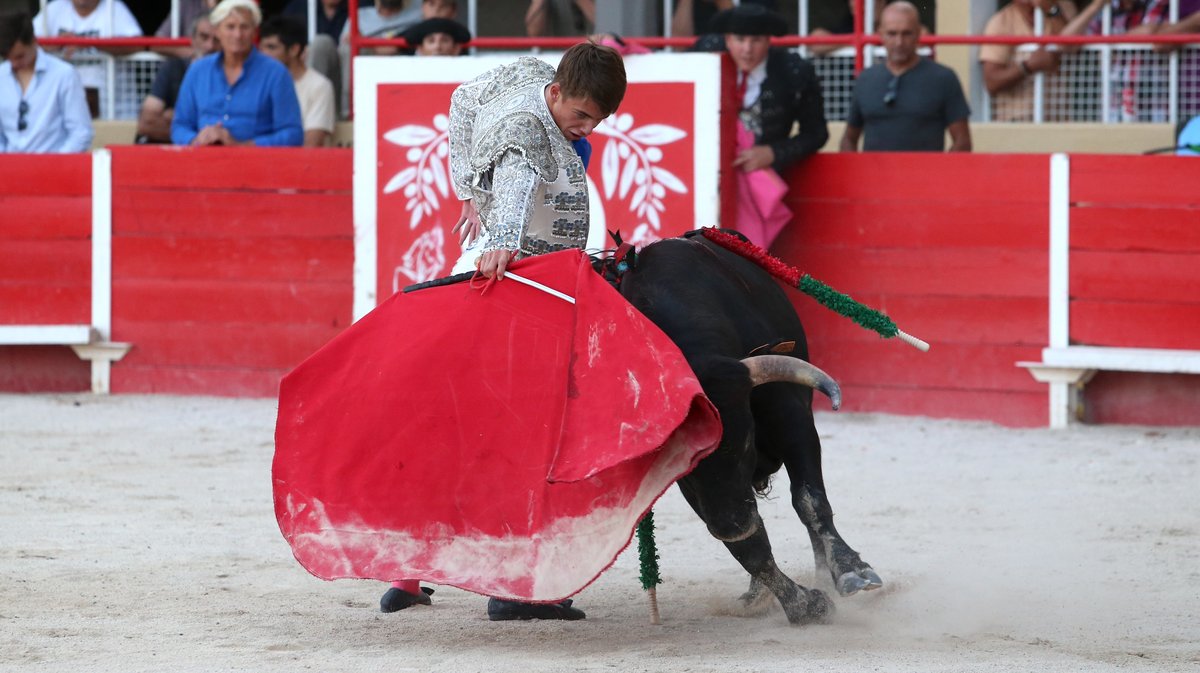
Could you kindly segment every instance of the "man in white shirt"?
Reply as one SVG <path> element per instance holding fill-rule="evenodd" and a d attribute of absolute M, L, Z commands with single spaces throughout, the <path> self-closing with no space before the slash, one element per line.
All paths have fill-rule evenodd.
<path fill-rule="evenodd" d="M 121 0 L 52 0 L 34 20 L 35 34 L 39 37 L 64 37 L 71 36 L 92 38 L 113 37 L 137 37 L 143 35 L 140 26 L 130 11 Z M 69 47 L 63 51 L 63 56 L 75 65 L 88 93 L 92 116 L 99 117 L 99 101 L 104 99 L 107 80 L 105 62 L 94 48 L 77 49 Z M 114 116 L 136 116 L 139 100 L 127 101 L 131 111 L 122 109 L 109 112 Z M 116 55 L 127 54 L 139 49 L 135 47 L 114 48 L 103 48 L 106 53 Z"/>
<path fill-rule="evenodd" d="M 294 82 L 301 109 L 305 147 L 322 147 L 328 145 L 335 125 L 334 91 L 329 79 L 312 69 L 306 67 L 304 51 L 307 45 L 307 31 L 302 23 L 290 16 L 277 16 L 263 23 L 260 29 L 260 48 L 262 52 L 278 60 L 289 70 Z"/>
<path fill-rule="evenodd" d="M 82 85 L 78 73 L 67 63 L 43 51 L 36 43 L 32 23 L 28 13 L 0 15 L 0 56 L 6 60 L 0 66 L 0 153 L 51 153 L 84 152 L 90 150 L 93 132 Z"/>

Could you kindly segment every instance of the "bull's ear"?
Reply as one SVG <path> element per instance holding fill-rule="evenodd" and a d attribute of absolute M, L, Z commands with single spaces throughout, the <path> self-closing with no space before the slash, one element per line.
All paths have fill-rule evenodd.
<path fill-rule="evenodd" d="M 770 349 L 772 353 L 779 354 L 786 354 L 794 351 L 796 343 L 793 339 L 789 341 L 782 341 L 773 345 Z"/>
<path fill-rule="evenodd" d="M 753 349 L 748 355 L 752 356 L 764 354 L 768 352 L 774 354 L 790 354 L 795 348 L 796 343 L 794 340 L 784 341 L 780 340 L 761 345 Z"/>

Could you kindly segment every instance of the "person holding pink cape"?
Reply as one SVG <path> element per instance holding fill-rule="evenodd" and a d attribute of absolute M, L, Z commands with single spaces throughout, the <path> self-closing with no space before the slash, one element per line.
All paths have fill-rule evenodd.
<path fill-rule="evenodd" d="M 732 165 L 739 169 L 737 229 L 759 246 L 767 249 L 791 219 L 791 213 L 782 202 L 788 187 L 781 176 L 787 167 L 819 150 L 829 138 L 819 80 L 811 63 L 793 52 L 770 46 L 770 37 L 787 33 L 787 22 L 782 16 L 761 4 L 747 2 L 714 15 L 710 27 L 712 32 L 724 34 L 725 47 L 738 69 L 736 87 L 739 112 L 737 153 Z M 798 123 L 799 131 L 794 136 L 791 131 Z"/>

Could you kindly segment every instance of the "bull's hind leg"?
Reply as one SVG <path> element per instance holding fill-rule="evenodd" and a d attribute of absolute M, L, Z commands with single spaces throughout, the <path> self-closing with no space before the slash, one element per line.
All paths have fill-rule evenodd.
<path fill-rule="evenodd" d="M 807 529 L 814 553 L 817 577 L 827 572 L 838 594 L 848 596 L 863 590 L 873 590 L 882 586 L 882 579 L 839 534 L 833 522 L 833 511 L 825 491 L 821 463 L 821 445 L 811 412 L 811 394 L 794 390 L 776 390 L 757 390 L 753 398 L 758 450 L 782 460 L 791 481 L 792 505 Z"/>

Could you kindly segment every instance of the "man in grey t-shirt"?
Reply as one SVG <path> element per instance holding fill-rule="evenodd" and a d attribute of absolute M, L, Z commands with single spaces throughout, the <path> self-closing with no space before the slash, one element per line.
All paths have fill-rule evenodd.
<path fill-rule="evenodd" d="M 917 10 L 911 3 L 902 0 L 886 6 L 880 18 L 880 32 L 887 54 L 886 62 L 864 70 L 857 79 L 844 135 L 840 143 L 840 151 L 857 152 L 859 139 L 863 136 L 863 151 L 944 151 L 944 134 L 949 131 L 952 143 L 949 151 L 971 151 L 972 147 L 968 122 L 970 111 L 957 76 L 949 68 L 920 57 L 917 53 L 920 25 Z"/>

